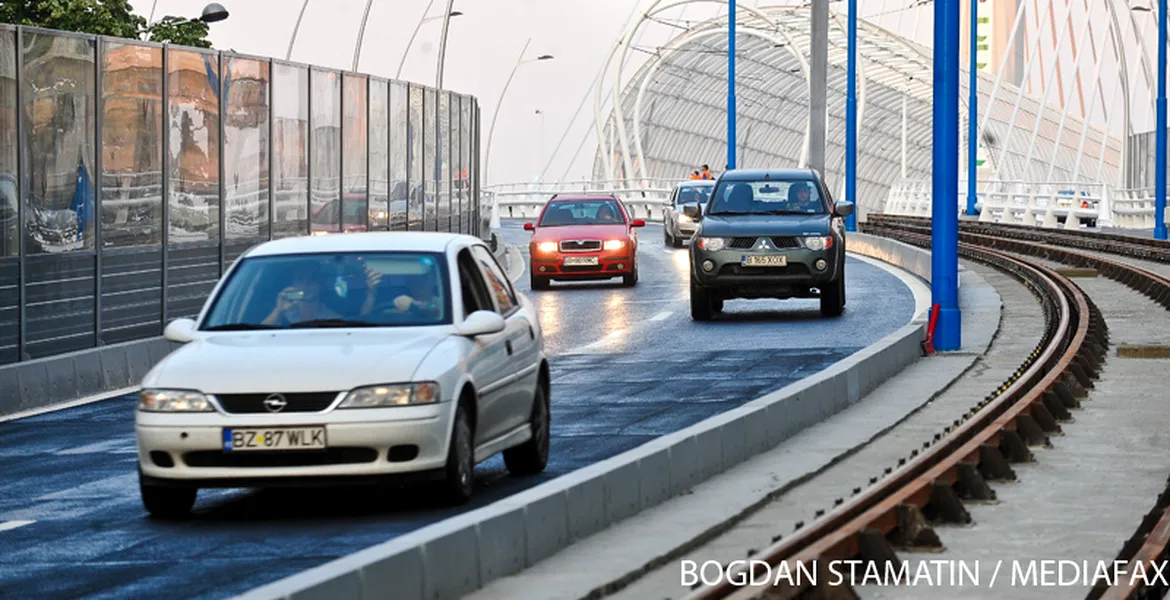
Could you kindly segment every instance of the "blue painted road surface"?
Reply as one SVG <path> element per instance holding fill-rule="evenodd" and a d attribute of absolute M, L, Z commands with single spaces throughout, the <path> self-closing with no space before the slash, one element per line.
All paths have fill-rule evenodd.
<path fill-rule="evenodd" d="M 148 519 L 138 497 L 133 432 L 134 399 L 123 397 L 0 424 L 0 598 L 228 597 L 326 562 L 475 507 L 482 506 L 698 422 L 815 373 L 906 324 L 913 312 L 913 295 L 894 275 L 852 258 L 847 265 L 848 306 L 839 319 L 820 319 L 816 300 L 727 302 L 724 315 L 709 323 L 691 322 L 687 300 L 686 249 L 666 249 L 659 229 L 649 226 L 642 234 L 639 285 L 629 289 L 614 283 L 555 284 L 552 290 L 530 293 L 526 276 L 516 283 L 539 307 L 552 364 L 553 423 L 550 466 L 543 475 L 525 478 L 508 477 L 499 457 L 477 467 L 477 495 L 468 507 L 435 510 L 429 492 L 417 489 L 201 490 L 194 518 L 177 524 Z M 509 243 L 524 243 L 528 234 L 509 222 L 502 233 Z"/>

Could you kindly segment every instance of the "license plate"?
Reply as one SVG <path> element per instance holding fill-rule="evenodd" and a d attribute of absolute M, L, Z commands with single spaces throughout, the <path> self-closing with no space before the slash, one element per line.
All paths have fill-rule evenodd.
<path fill-rule="evenodd" d="M 782 267 L 787 265 L 786 255 L 749 255 L 742 257 L 741 265 L 747 267 L 773 267 L 777 266 Z"/>
<path fill-rule="evenodd" d="M 585 256 L 581 257 L 565 257 L 564 262 L 565 266 L 595 266 L 599 264 L 599 259 L 595 256 Z"/>
<path fill-rule="evenodd" d="M 223 451 L 305 450 L 314 450 L 327 448 L 325 427 L 300 427 L 298 428 L 243 428 L 223 430 Z"/>

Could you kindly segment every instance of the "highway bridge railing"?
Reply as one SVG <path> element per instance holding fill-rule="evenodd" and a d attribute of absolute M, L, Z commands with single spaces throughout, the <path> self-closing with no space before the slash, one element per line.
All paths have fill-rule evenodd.
<path fill-rule="evenodd" d="M 0 415 L 134 384 L 169 347 L 160 336 L 167 321 L 196 315 L 216 281 L 242 252 L 263 241 L 291 236 L 369 230 L 417 230 L 457 232 L 490 237 L 489 211 L 480 203 L 480 113 L 477 98 L 416 84 L 270 58 L 34 28 L 0 25 Z"/>

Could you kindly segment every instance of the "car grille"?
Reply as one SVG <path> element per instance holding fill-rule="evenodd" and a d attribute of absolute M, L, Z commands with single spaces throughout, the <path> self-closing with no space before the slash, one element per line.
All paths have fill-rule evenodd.
<path fill-rule="evenodd" d="M 801 247 L 799 241 L 793 237 L 785 237 L 776 236 L 768 238 L 772 245 L 779 249 L 792 249 Z M 750 249 L 755 246 L 759 238 L 755 237 L 735 237 L 730 240 L 729 247 L 733 249 Z"/>
<path fill-rule="evenodd" d="M 719 272 L 720 275 L 746 276 L 804 275 L 808 275 L 810 271 L 807 265 L 800 263 L 794 263 L 781 267 L 746 267 L 734 263 L 723 265 Z"/>
<path fill-rule="evenodd" d="M 225 412 L 245 414 L 278 412 L 283 413 L 321 412 L 329 407 L 337 397 L 338 392 L 313 392 L 311 393 L 286 393 L 282 394 L 287 404 L 281 411 L 269 411 L 263 402 L 272 394 L 265 393 L 257 394 L 216 394 L 215 396 Z"/>
<path fill-rule="evenodd" d="M 572 240 L 568 241 L 561 241 L 559 247 L 562 252 L 585 252 L 602 250 L 602 243 L 600 240 Z"/>
<path fill-rule="evenodd" d="M 295 450 L 264 452 L 226 452 L 217 450 L 188 452 L 183 455 L 183 461 L 187 466 L 195 468 L 235 467 L 251 467 L 255 468 L 274 467 L 295 467 L 369 463 L 377 460 L 378 452 L 372 448 L 350 447 L 334 447 L 322 450 L 312 451 Z"/>

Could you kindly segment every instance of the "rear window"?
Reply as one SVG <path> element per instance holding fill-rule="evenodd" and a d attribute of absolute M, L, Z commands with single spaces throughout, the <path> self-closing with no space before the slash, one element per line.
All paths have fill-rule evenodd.
<path fill-rule="evenodd" d="M 542 216 L 538 226 L 545 227 L 605 224 L 620 224 L 625 222 L 623 214 L 617 202 L 612 199 L 599 199 L 595 200 L 555 201 L 549 203 Z"/>

